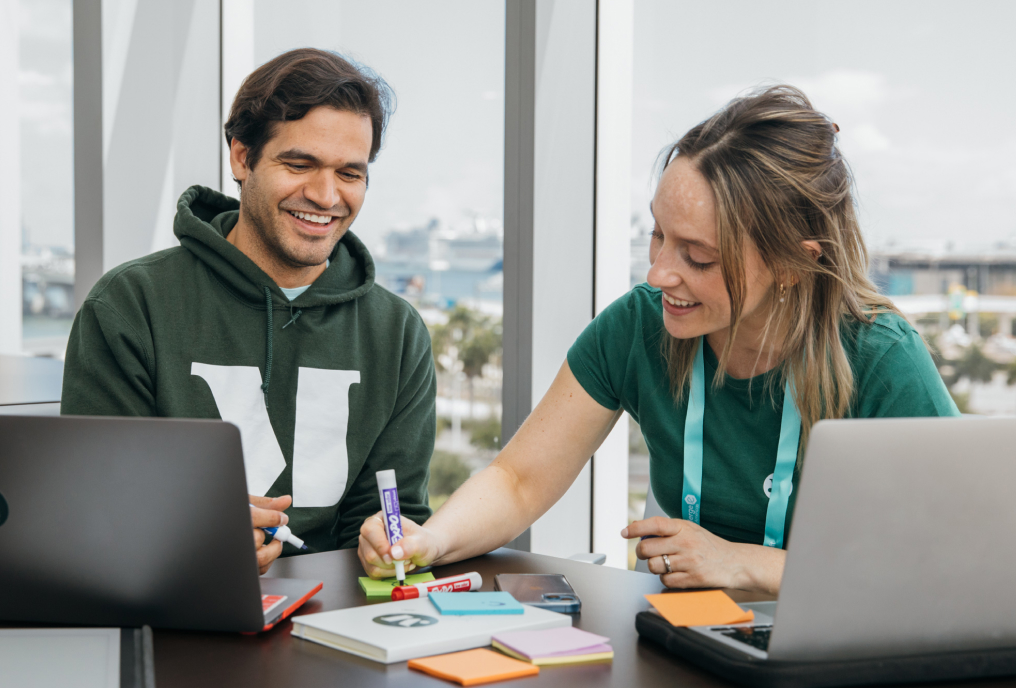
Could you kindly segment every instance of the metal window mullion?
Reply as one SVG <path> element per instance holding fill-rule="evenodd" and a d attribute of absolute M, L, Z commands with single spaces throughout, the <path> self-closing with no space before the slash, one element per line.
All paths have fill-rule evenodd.
<path fill-rule="evenodd" d="M 504 341 L 502 403 L 502 447 L 508 442 L 531 411 L 532 384 L 533 242 L 536 28 L 536 0 L 507 0 L 506 8 L 505 81 L 504 228 Z M 530 549 L 530 534 L 528 529 L 507 546 L 526 551 Z"/>
<path fill-rule="evenodd" d="M 103 189 L 104 179 L 102 111 L 102 0 L 73 0 L 73 59 L 74 237 L 75 275 L 74 288 L 76 307 L 80 307 L 92 287 L 103 274 Z"/>

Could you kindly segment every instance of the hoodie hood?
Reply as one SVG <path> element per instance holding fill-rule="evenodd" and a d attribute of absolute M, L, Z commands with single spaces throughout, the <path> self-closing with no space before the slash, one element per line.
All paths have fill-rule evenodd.
<path fill-rule="evenodd" d="M 179 198 L 173 231 L 183 246 L 210 268 L 224 285 L 244 300 L 265 308 L 267 288 L 275 305 L 289 307 L 290 303 L 273 280 L 249 258 L 226 239 L 239 218 L 239 201 L 206 187 L 196 185 L 187 189 Z M 351 231 L 347 231 L 330 255 L 330 265 L 313 283 L 309 289 L 292 302 L 302 308 L 332 305 L 351 301 L 367 293 L 375 282 L 375 265 L 366 247 Z"/>

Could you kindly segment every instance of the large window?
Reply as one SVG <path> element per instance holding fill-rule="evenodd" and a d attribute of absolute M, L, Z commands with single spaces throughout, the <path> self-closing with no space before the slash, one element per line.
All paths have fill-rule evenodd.
<path fill-rule="evenodd" d="M 71 0 L 22 0 L 18 3 L 19 21 L 18 108 L 20 112 L 20 181 L 21 189 L 20 236 L 22 279 L 22 349 L 28 353 L 62 358 L 74 310 L 74 283 L 72 121 Z"/>
<path fill-rule="evenodd" d="M 371 183 L 364 206 L 352 229 L 369 247 L 376 263 L 378 283 L 414 303 L 430 327 L 438 373 L 438 432 L 430 483 L 432 506 L 438 506 L 461 482 L 493 460 L 500 442 L 503 207 L 504 75 L 505 6 L 502 0 L 460 0 L 434 5 L 409 1 L 373 3 L 314 0 L 289 1 L 257 0 L 254 4 L 254 66 L 287 50 L 307 46 L 333 50 L 365 64 L 385 78 L 397 94 L 398 104 L 384 146 L 371 170 Z"/>
<path fill-rule="evenodd" d="M 633 167 L 632 284 L 644 281 L 648 268 L 649 200 L 653 191 L 652 169 L 661 149 L 737 95 L 764 83 L 788 83 L 800 88 L 842 128 L 838 143 L 855 173 L 861 221 L 873 260 L 873 277 L 918 326 L 938 354 L 943 375 L 962 409 L 983 414 L 1016 413 L 1016 341 L 1012 337 L 1016 297 L 1016 106 L 1016 45 L 1009 34 L 1016 21 L 1016 4 L 1001 2 L 899 2 L 809 3 L 792 1 L 761 3 L 727 1 L 703 3 L 642 0 L 635 4 Z M 631 428 L 630 517 L 641 517 L 648 481 L 648 456 L 637 427 Z"/>

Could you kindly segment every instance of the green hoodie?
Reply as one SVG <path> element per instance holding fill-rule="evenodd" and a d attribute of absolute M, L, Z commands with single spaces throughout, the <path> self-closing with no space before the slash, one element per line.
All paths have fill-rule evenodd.
<path fill-rule="evenodd" d="M 291 530 L 316 551 L 355 547 L 361 523 L 380 509 L 375 472 L 396 469 L 402 514 L 420 523 L 429 517 L 427 482 L 434 440 L 436 382 L 429 335 L 418 313 L 407 302 L 374 284 L 375 267 L 366 247 L 348 231 L 330 256 L 330 266 L 291 304 L 271 278 L 225 238 L 238 221 L 238 202 L 212 190 L 194 185 L 181 195 L 173 228 L 182 245 L 113 268 L 94 286 L 75 319 L 68 343 L 61 406 L 62 414 L 222 418 L 240 427 L 249 492 L 260 495 L 294 495 L 289 512 Z M 284 554 L 297 552 L 287 543 Z"/>

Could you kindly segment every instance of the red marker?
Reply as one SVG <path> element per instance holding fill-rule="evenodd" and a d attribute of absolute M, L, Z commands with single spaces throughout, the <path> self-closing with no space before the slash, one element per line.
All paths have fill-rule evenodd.
<path fill-rule="evenodd" d="M 392 591 L 391 600 L 403 600 L 424 597 L 433 592 L 465 592 L 479 589 L 482 585 L 482 579 L 480 574 L 476 572 L 438 579 L 409 586 L 396 586 Z"/>

